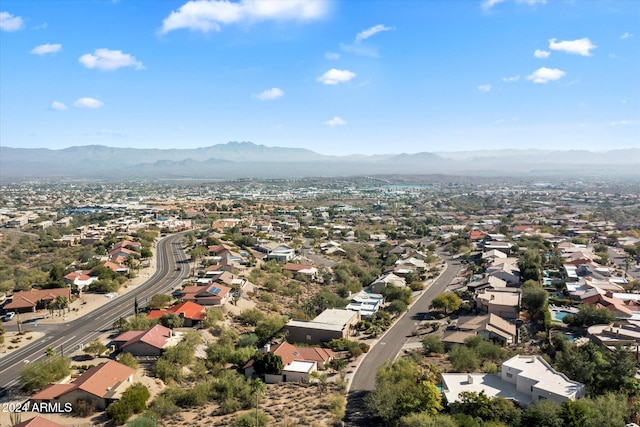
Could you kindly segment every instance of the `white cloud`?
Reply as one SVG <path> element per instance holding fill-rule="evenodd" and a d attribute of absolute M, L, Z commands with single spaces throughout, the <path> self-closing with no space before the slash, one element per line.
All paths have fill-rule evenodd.
<path fill-rule="evenodd" d="M 62 45 L 60 44 L 52 44 L 46 43 L 48 44 L 44 44 L 37 46 L 30 51 L 31 54 L 42 55 L 49 54 L 53 54 L 58 52 L 62 49 Z"/>
<path fill-rule="evenodd" d="M 541 67 L 528 76 L 526 78 L 534 83 L 540 83 L 544 84 L 550 81 L 554 81 L 559 79 L 563 77 L 566 73 L 559 69 L 552 69 L 544 67 Z"/>
<path fill-rule="evenodd" d="M 380 24 L 379 24 L 362 31 L 356 35 L 355 42 L 360 42 L 367 39 L 380 32 L 388 31 L 392 29 L 393 28 Z"/>
<path fill-rule="evenodd" d="M 340 58 L 340 53 L 334 52 L 326 52 L 325 54 L 325 58 L 329 60 L 336 60 Z"/>
<path fill-rule="evenodd" d="M 163 22 L 161 33 L 165 34 L 173 30 L 184 29 L 206 32 L 221 30 L 221 25 L 239 23 L 250 24 L 261 21 L 278 20 L 310 21 L 324 17 L 328 10 L 329 2 L 317 0 L 313 1 L 295 0 L 284 1 L 280 0 L 241 0 L 237 2 L 232 2 L 225 0 L 200 0 L 198 1 L 189 1 L 180 7 L 177 11 L 173 11 Z"/>
<path fill-rule="evenodd" d="M 549 48 L 552 50 L 562 51 L 566 53 L 582 55 L 583 56 L 591 56 L 591 50 L 596 48 L 597 46 L 592 43 L 589 38 L 585 38 L 569 41 L 564 41 L 556 42 L 556 38 L 549 40 Z"/>
<path fill-rule="evenodd" d="M 638 123 L 638 121 L 636 120 L 619 120 L 621 121 L 616 121 L 610 122 L 610 125 L 613 126 L 617 126 L 632 125 Z"/>
<path fill-rule="evenodd" d="M 485 9 L 490 9 L 494 6 L 507 0 L 484 0 L 482 3 L 482 8 Z"/>
<path fill-rule="evenodd" d="M 50 107 L 55 110 L 59 111 L 63 111 L 67 109 L 67 107 L 64 103 L 56 101 L 53 101 Z"/>
<path fill-rule="evenodd" d="M 88 69 L 95 69 L 110 71 L 116 70 L 123 67 L 133 67 L 137 70 L 145 69 L 141 62 L 137 61 L 135 57 L 129 54 L 126 54 L 119 50 L 113 50 L 102 48 L 94 50 L 94 54 L 84 54 L 77 60 Z"/>
<path fill-rule="evenodd" d="M 24 25 L 22 17 L 14 16 L 8 12 L 0 12 L 0 30 L 9 32 L 16 31 L 22 29 Z"/>
<path fill-rule="evenodd" d="M 506 83 L 512 83 L 517 82 L 520 78 L 519 74 L 514 76 L 506 77 L 501 78 L 503 79 L 501 80 Z"/>
<path fill-rule="evenodd" d="M 632 38 L 633 36 L 633 34 L 628 32 L 626 32 L 620 36 L 620 39 L 625 39 Z"/>
<path fill-rule="evenodd" d="M 78 108 L 89 109 L 95 109 L 99 108 L 103 106 L 103 102 L 99 100 L 93 98 L 87 97 L 86 97 L 78 99 L 79 100 L 75 101 L 74 106 Z"/>
<path fill-rule="evenodd" d="M 316 79 L 320 82 L 327 85 L 335 85 L 347 82 L 356 77 L 356 74 L 348 70 L 341 70 L 332 68 Z"/>
<path fill-rule="evenodd" d="M 486 10 L 490 9 L 494 6 L 501 3 L 502 3 L 508 0 L 483 0 L 481 4 L 481 7 Z M 515 0 L 515 3 L 522 4 L 527 4 L 531 6 L 538 4 L 546 4 L 548 0 Z"/>
<path fill-rule="evenodd" d="M 264 101 L 267 100 L 273 100 L 281 97 L 284 96 L 284 92 L 280 89 L 276 87 L 272 88 L 264 91 L 256 96 L 259 99 Z"/>
<path fill-rule="evenodd" d="M 549 57 L 551 53 L 549 51 L 539 50 L 541 49 L 536 49 L 534 52 L 534 57 L 542 59 L 547 58 Z"/>
<path fill-rule="evenodd" d="M 478 91 L 483 93 L 487 93 L 491 91 L 492 86 L 490 84 L 486 84 L 484 85 L 479 85 L 477 88 Z"/>
<path fill-rule="evenodd" d="M 344 126 L 348 123 L 343 119 L 337 116 L 336 116 L 331 119 L 323 123 L 326 125 L 330 127 Z"/>

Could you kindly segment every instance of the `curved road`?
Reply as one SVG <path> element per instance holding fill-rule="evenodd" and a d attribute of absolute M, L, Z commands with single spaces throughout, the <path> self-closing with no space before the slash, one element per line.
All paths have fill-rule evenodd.
<path fill-rule="evenodd" d="M 404 315 L 393 324 L 364 357 L 357 369 L 350 383 L 345 421 L 345 426 L 371 426 L 372 421 L 364 407 L 364 398 L 367 393 L 375 389 L 375 377 L 377 369 L 389 359 L 395 359 L 400 352 L 407 339 L 416 328 L 429 310 L 433 298 L 442 293 L 453 280 L 462 268 L 460 262 L 445 254 L 439 253 L 440 257 L 447 263 L 446 268 L 433 284 L 426 289 Z"/>
<path fill-rule="evenodd" d="M 189 274 L 189 266 L 186 255 L 182 247 L 182 239 L 185 232 L 173 234 L 158 241 L 156 252 L 156 271 L 147 281 L 127 293 L 112 300 L 88 314 L 64 324 L 41 325 L 41 329 L 45 331 L 45 335 L 36 341 L 0 359 L 0 396 L 17 391 L 19 372 L 25 363 L 33 362 L 45 357 L 45 349 L 49 347 L 55 348 L 57 352 L 73 352 L 81 345 L 89 343 L 97 336 L 111 329 L 114 321 L 121 317 L 126 317 L 134 313 L 134 301 L 137 296 L 139 307 L 144 307 L 146 302 L 155 294 L 167 292 L 181 283 Z M 176 270 L 179 265 L 182 270 Z"/>

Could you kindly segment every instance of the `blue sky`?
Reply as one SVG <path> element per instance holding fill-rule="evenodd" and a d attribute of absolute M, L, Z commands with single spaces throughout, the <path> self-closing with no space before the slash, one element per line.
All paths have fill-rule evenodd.
<path fill-rule="evenodd" d="M 0 142 L 3 146 L 60 148 L 90 144 L 145 148 L 192 148 L 243 140 L 271 146 L 308 148 L 320 153 L 341 155 L 512 148 L 573 149 L 601 149 L 640 147 L 640 1 L 554 0 L 432 0 L 322 1 L 318 0 L 170 1 L 127 0 L 109 1 L 3 0 L 0 6 Z"/>

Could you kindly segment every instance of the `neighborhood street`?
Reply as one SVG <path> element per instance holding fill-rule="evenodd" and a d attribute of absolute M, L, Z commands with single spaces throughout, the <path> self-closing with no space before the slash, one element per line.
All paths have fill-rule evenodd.
<path fill-rule="evenodd" d="M 407 339 L 417 327 L 428 311 L 434 297 L 445 291 L 448 286 L 460 271 L 462 267 L 459 261 L 439 252 L 440 257 L 447 263 L 446 270 L 437 278 L 433 284 L 423 291 L 419 298 L 409 309 L 402 318 L 396 321 L 369 351 L 359 365 L 350 383 L 345 421 L 345 426 L 359 426 L 364 425 L 358 422 L 363 419 L 364 404 L 363 399 L 368 392 L 375 389 L 375 377 L 377 369 L 389 359 L 393 359 L 398 355 Z"/>
<path fill-rule="evenodd" d="M 0 397 L 16 391 L 20 369 L 27 363 L 33 362 L 45 357 L 45 348 L 52 347 L 59 353 L 63 352 L 67 354 L 77 350 L 80 346 L 88 343 L 96 337 L 112 328 L 114 321 L 121 317 L 126 317 L 134 313 L 134 299 L 138 299 L 139 307 L 144 307 L 149 299 L 156 294 L 166 292 L 179 285 L 189 274 L 189 265 L 187 261 L 187 256 L 182 248 L 182 241 L 184 233 L 177 233 L 160 240 L 157 245 L 156 255 L 157 267 L 151 278 L 136 288 L 114 299 L 107 302 L 101 307 L 82 317 L 66 323 L 47 325 L 41 329 L 46 333 L 42 338 L 0 359 Z"/>

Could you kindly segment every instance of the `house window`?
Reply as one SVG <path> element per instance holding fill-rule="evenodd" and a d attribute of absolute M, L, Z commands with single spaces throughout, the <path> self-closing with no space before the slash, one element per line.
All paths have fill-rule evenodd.
<path fill-rule="evenodd" d="M 309 341 L 311 341 L 311 336 L 310 335 L 306 335 L 306 339 Z"/>
<path fill-rule="evenodd" d="M 512 378 L 514 376 L 510 373 L 508 373 L 505 375 L 509 378 Z"/>

